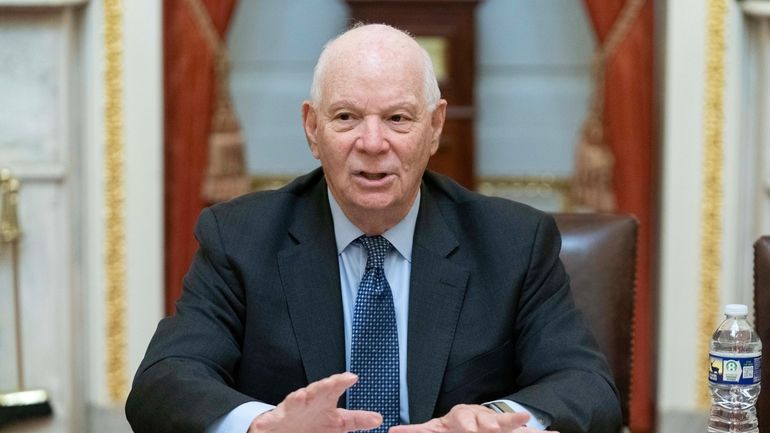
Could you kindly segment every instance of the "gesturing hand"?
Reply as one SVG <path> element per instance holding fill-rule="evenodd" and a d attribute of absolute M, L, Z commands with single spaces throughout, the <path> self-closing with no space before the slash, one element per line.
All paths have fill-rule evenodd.
<path fill-rule="evenodd" d="M 342 409 L 336 407 L 339 397 L 358 380 L 357 375 L 350 373 L 340 373 L 313 383 L 288 395 L 274 410 L 264 413 L 254 419 L 250 425 L 248 433 L 341 433 L 358 430 L 367 430 L 379 426 L 382 422 L 382 416 L 375 412 Z"/>
<path fill-rule="evenodd" d="M 512 433 L 533 433 L 539 430 L 523 427 L 529 418 L 527 413 L 496 413 L 480 405 L 457 405 L 451 409 L 449 413 L 440 418 L 436 418 L 422 424 L 391 427 L 388 433 Z"/>

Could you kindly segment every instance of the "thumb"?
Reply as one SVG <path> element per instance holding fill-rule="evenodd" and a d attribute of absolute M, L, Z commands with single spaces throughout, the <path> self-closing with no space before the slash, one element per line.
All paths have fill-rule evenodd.
<path fill-rule="evenodd" d="M 505 413 L 497 415 L 499 424 L 503 426 L 506 431 L 524 426 L 530 419 L 530 415 L 525 412 L 516 412 L 512 413 Z"/>
<path fill-rule="evenodd" d="M 396 426 L 392 427 L 388 430 L 388 433 L 429 433 L 431 432 L 421 425 L 404 425 L 400 426 Z"/>
<path fill-rule="evenodd" d="M 435 419 L 422 424 L 403 425 L 391 427 L 388 431 L 388 433 L 435 433 L 440 431 L 432 427 L 436 420 Z"/>
<path fill-rule="evenodd" d="M 377 427 L 381 425 L 383 421 L 382 417 L 379 413 L 375 412 L 359 410 L 337 409 L 337 412 L 341 418 L 343 424 L 342 426 L 345 432 L 361 430 L 369 430 Z"/>

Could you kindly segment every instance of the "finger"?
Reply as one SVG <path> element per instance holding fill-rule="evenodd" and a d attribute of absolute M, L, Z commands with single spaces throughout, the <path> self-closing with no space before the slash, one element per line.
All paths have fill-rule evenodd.
<path fill-rule="evenodd" d="M 347 372 L 344 373 L 336 374 L 310 384 L 307 388 L 311 398 L 321 397 L 329 401 L 337 401 L 344 391 L 357 382 L 358 378 L 355 374 Z"/>
<path fill-rule="evenodd" d="M 308 403 L 308 397 L 307 388 L 301 388 L 291 393 L 285 398 L 283 402 L 288 408 L 292 408 L 303 407 Z"/>
<path fill-rule="evenodd" d="M 496 417 L 499 424 L 503 429 L 505 431 L 510 431 L 517 428 L 524 426 L 528 422 L 530 418 L 529 414 L 525 412 L 517 412 L 513 413 L 509 413 L 495 414 Z"/>
<path fill-rule="evenodd" d="M 437 420 L 432 420 L 427 423 L 419 424 L 407 425 L 403 425 L 391 427 L 388 431 L 388 433 L 433 433 L 441 431 L 431 427 Z"/>
<path fill-rule="evenodd" d="M 557 433 L 559 432 L 551 431 L 543 431 L 535 428 L 525 427 L 521 427 L 514 430 L 513 429 L 513 433 Z"/>
<path fill-rule="evenodd" d="M 404 425 L 391 427 L 388 431 L 388 433 L 429 433 L 430 431 L 420 424 L 414 425 Z"/>
<path fill-rule="evenodd" d="M 476 417 L 478 426 L 480 432 L 498 432 L 503 431 L 507 433 L 512 429 L 508 428 L 503 428 L 501 422 L 499 422 L 498 418 L 496 413 L 489 410 L 482 411 L 476 411 Z"/>
<path fill-rule="evenodd" d="M 476 412 L 471 407 L 464 405 L 459 405 L 452 408 L 448 414 L 444 418 L 445 422 L 449 425 L 451 431 L 472 432 L 478 431 L 477 416 Z"/>
<path fill-rule="evenodd" d="M 327 391 L 333 395 L 337 398 L 343 394 L 346 390 L 355 384 L 358 380 L 358 376 L 352 373 L 348 372 L 336 374 L 327 378 L 328 382 L 328 387 Z"/>
<path fill-rule="evenodd" d="M 383 421 L 382 416 L 376 412 L 357 410 L 337 409 L 337 413 L 342 421 L 342 425 L 343 431 L 367 430 L 375 428 L 381 425 Z"/>

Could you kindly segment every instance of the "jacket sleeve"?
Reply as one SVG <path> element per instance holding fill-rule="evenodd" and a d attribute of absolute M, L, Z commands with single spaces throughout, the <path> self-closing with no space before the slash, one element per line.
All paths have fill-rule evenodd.
<path fill-rule="evenodd" d="M 183 293 L 176 306 L 176 314 L 161 321 L 150 343 L 145 356 L 137 372 L 125 408 L 128 421 L 136 433 L 201 432 L 216 419 L 243 403 L 253 399 L 233 389 L 234 381 L 233 375 L 240 358 L 244 315 L 244 297 L 243 288 L 236 273 L 228 261 L 227 254 L 221 240 L 215 214 L 209 208 L 201 213 L 196 229 L 199 248 L 185 277 Z"/>
<path fill-rule="evenodd" d="M 590 432 L 595 433 L 617 433 L 620 429 L 622 421 L 618 392 L 614 384 L 609 366 L 581 314 L 575 305 L 569 288 L 569 279 L 559 258 L 561 242 L 558 230 L 551 216 L 544 215 L 538 226 L 518 308 L 515 326 L 518 375 L 516 379 L 521 389 L 506 398 L 547 413 L 553 421 L 549 428 L 564 433 Z"/>

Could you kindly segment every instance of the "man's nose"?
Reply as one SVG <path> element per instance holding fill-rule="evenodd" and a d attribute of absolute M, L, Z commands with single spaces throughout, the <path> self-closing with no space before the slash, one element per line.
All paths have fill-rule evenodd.
<path fill-rule="evenodd" d="M 362 151 L 370 153 L 379 153 L 386 150 L 388 146 L 384 136 L 383 125 L 381 119 L 377 116 L 368 116 L 365 117 L 362 125 L 363 129 L 360 137 L 358 141 L 358 146 Z"/>

